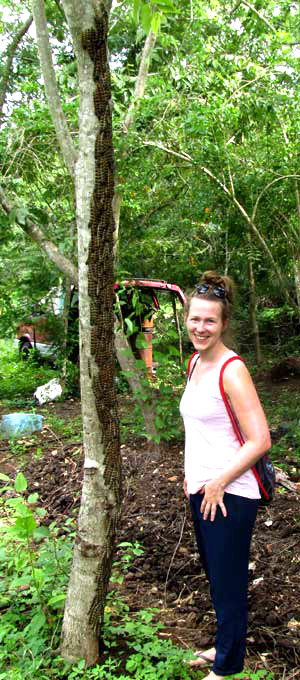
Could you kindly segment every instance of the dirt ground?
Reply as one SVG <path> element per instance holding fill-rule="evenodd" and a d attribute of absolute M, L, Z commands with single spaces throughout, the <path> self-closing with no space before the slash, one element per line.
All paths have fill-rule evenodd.
<path fill-rule="evenodd" d="M 123 592 L 132 610 L 150 607 L 159 607 L 160 619 L 165 625 L 165 636 L 170 636 L 177 644 L 186 648 L 202 649 L 213 645 L 215 625 L 205 577 L 198 560 L 188 505 L 182 491 L 183 444 L 163 444 L 158 454 L 151 452 L 144 441 L 133 440 L 122 447 L 124 496 L 119 541 L 141 542 L 145 553 L 138 558 L 127 574 Z M 249 572 L 249 620 L 247 658 L 246 665 L 253 670 L 267 668 L 273 671 L 276 680 L 300 678 L 300 550 L 300 523 L 299 494 L 278 487 L 275 500 L 269 508 L 260 511 L 254 534 Z M 29 492 L 39 491 L 41 502 L 47 511 L 47 522 L 54 520 L 63 528 L 64 522 L 79 504 L 82 469 L 82 448 L 80 443 L 68 441 L 46 428 L 39 435 L 40 445 L 44 452 L 39 460 L 29 454 L 36 452 L 28 446 L 28 462 L 24 470 L 29 483 Z M 69 421 L 80 413 L 80 402 L 72 400 L 43 407 Z M 6 441 L 0 441 L 0 471 L 13 475 L 19 464 L 8 450 Z"/>

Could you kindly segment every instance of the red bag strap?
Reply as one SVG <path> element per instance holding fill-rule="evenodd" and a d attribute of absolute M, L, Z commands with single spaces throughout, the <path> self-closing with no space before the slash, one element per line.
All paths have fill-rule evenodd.
<path fill-rule="evenodd" d="M 233 428 L 236 436 L 242 446 L 245 442 L 245 441 L 241 432 L 238 422 L 225 392 L 223 382 L 223 377 L 224 371 L 228 364 L 230 364 L 232 361 L 239 360 L 243 362 L 243 360 L 240 356 L 236 355 L 236 356 L 231 357 L 225 361 L 220 370 L 219 383 L 220 392 Z"/>
<path fill-rule="evenodd" d="M 238 440 L 242 446 L 245 442 L 242 434 L 236 417 L 225 392 L 223 382 L 223 376 L 226 366 L 230 363 L 235 360 L 239 360 L 244 363 L 242 358 L 237 355 L 232 357 L 225 361 L 221 368 L 220 373 L 219 380 L 219 384 L 221 395 L 233 428 Z M 257 470 L 254 465 L 251 469 L 264 496 L 269 497 L 263 485 Z"/>
<path fill-rule="evenodd" d="M 199 357 L 199 356 L 198 352 L 194 352 L 189 358 L 187 369 L 187 374 L 188 378 L 190 378 L 191 366 L 192 363 L 194 358 L 197 356 Z"/>

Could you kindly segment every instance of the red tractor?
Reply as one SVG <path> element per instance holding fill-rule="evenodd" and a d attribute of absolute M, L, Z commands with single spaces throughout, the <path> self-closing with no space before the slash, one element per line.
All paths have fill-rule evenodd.
<path fill-rule="evenodd" d="M 117 306 L 124 323 L 128 320 L 127 326 L 132 324 L 135 330 L 129 337 L 131 346 L 135 354 L 140 356 L 144 360 L 149 375 L 153 374 L 152 348 L 153 318 L 156 310 L 160 308 L 158 297 L 160 293 L 167 294 L 171 297 L 177 330 L 180 337 L 176 302 L 177 298 L 183 306 L 185 302 L 185 295 L 179 286 L 160 280 L 133 278 L 114 285 L 117 301 Z M 46 314 L 30 317 L 27 321 L 20 324 L 17 330 L 16 341 L 20 352 L 24 357 L 33 349 L 37 350 L 41 355 L 54 356 L 61 341 L 61 335 L 59 331 L 59 321 L 62 315 L 58 313 L 57 317 L 58 323 L 53 325 L 53 314 L 50 320 Z M 71 318 L 73 323 L 78 317 L 78 291 L 74 288 L 71 299 Z M 141 331 L 144 335 L 148 347 L 141 349 L 137 349 L 135 343 L 137 336 Z M 77 346 L 73 351 L 72 358 L 78 355 L 78 341 Z"/>

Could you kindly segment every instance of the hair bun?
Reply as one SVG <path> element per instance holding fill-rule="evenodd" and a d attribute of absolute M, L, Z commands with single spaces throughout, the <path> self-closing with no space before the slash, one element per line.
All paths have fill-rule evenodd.
<path fill-rule="evenodd" d="M 231 303 L 233 302 L 234 292 L 234 284 L 232 279 L 228 276 L 223 276 L 212 270 L 208 270 L 203 273 L 201 277 L 201 282 L 207 284 L 211 286 L 219 286 L 225 289 L 227 296 L 228 301 Z"/>

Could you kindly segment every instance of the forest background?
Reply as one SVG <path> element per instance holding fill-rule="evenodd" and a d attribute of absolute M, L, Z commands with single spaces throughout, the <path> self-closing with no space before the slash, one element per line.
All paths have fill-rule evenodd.
<path fill-rule="evenodd" d="M 298 128 L 299 124 L 299 4 L 287 2 L 252 2 L 163 0 L 147 3 L 136 1 L 113 3 L 109 22 L 109 45 L 112 94 L 115 191 L 112 205 L 115 225 L 115 276 L 161 278 L 190 289 L 204 269 L 216 269 L 233 276 L 239 290 L 235 332 L 237 345 L 241 352 L 252 352 L 251 363 L 264 367 L 276 351 L 279 357 L 298 354 L 300 291 L 300 217 Z M 72 1 L 15 2 L 1 1 L 2 60 L 0 74 L 1 148 L 0 230 L 0 336 L 13 336 L 17 323 L 59 284 L 68 291 L 77 278 L 77 239 L 73 175 L 78 139 L 79 78 L 68 9 Z M 37 25 L 44 6 L 54 76 L 45 77 L 40 36 L 36 41 L 32 10 Z M 170 394 L 166 409 L 156 415 L 156 428 L 172 439 L 176 427 L 169 425 L 173 417 Z M 175 382 L 174 337 L 165 330 L 159 337 L 159 350 L 170 345 L 168 373 Z"/>

